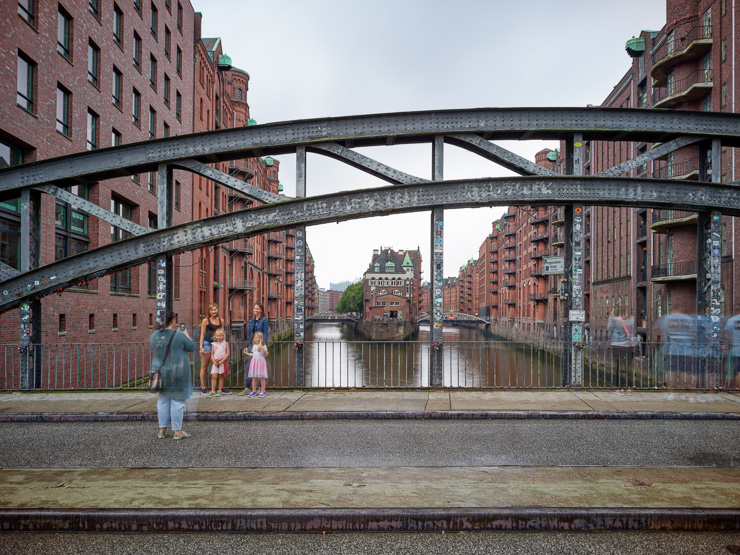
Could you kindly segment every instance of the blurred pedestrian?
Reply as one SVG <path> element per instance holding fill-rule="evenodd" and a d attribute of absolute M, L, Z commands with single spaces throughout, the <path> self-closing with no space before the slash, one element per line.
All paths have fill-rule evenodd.
<path fill-rule="evenodd" d="M 162 379 L 162 388 L 159 394 L 157 405 L 159 428 L 158 439 L 164 439 L 168 428 L 171 424 L 175 440 L 180 440 L 191 436 L 182 429 L 182 425 L 185 407 L 185 401 L 192 395 L 192 381 L 189 357 L 187 353 L 196 351 L 196 343 L 189 335 L 184 325 L 179 331 L 175 327 L 175 315 L 169 311 L 165 314 L 163 326 L 152 334 L 150 344 L 153 354 L 152 368 L 159 368 Z"/>

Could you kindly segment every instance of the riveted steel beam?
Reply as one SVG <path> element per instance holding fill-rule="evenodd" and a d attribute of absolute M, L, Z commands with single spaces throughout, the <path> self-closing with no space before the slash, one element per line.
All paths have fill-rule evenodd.
<path fill-rule="evenodd" d="M 740 216 L 740 198 L 736 187 L 723 184 L 666 180 L 567 176 L 546 177 L 512 177 L 449 181 L 393 186 L 297 199 L 217 216 L 151 232 L 64 259 L 0 283 L 1 297 L 0 310 L 17 307 L 24 299 L 39 297 L 74 283 L 97 277 L 152 260 L 162 255 L 180 253 L 246 236 L 312 225 L 384 215 L 431 210 L 435 207 L 456 208 L 539 204 L 566 205 L 573 204 L 669 208 L 694 211 L 718 210 L 727 215 Z"/>
<path fill-rule="evenodd" d="M 481 156 L 523 176 L 534 175 L 557 175 L 557 174 L 487 140 L 477 135 L 469 134 L 470 135 L 456 134 L 445 136 L 445 142 L 458 146 Z"/>
<path fill-rule="evenodd" d="M 0 282 L 5 281 L 14 277 L 19 276 L 21 272 L 11 267 L 4 263 L 0 262 Z"/>
<path fill-rule="evenodd" d="M 307 150 L 333 158 L 372 175 L 392 184 L 408 184 L 429 181 L 424 179 L 402 172 L 375 160 L 335 143 L 326 143 L 318 145 L 313 145 Z"/>
<path fill-rule="evenodd" d="M 286 198 L 264 190 L 233 177 L 195 160 L 180 160 L 171 163 L 170 165 L 177 168 L 185 169 L 214 181 L 239 192 L 250 198 L 266 203 L 283 202 Z"/>
<path fill-rule="evenodd" d="M 355 147 L 427 143 L 436 135 L 467 134 L 484 134 L 492 140 L 521 139 L 565 139 L 574 132 L 581 132 L 584 140 L 610 140 L 617 136 L 624 141 L 664 142 L 687 135 L 709 139 L 721 138 L 724 146 L 740 146 L 740 115 L 715 112 L 698 112 L 640 109 L 584 108 L 487 108 L 464 110 L 446 110 L 355 116 L 295 121 L 226 129 L 204 133 L 160 139 L 70 155 L 45 161 L 26 164 L 0 170 L 0 200 L 23 188 L 46 184 L 62 186 L 82 179 L 96 181 L 113 177 L 156 171 L 160 163 L 170 163 L 184 159 L 193 159 L 205 163 L 266 155 L 294 153 L 297 146 L 329 142 L 351 144 Z"/>
<path fill-rule="evenodd" d="M 644 153 L 597 174 L 600 176 L 618 176 L 642 165 L 683 147 L 699 142 L 702 139 L 694 137 L 680 137 L 666 143 L 659 145 Z"/>
<path fill-rule="evenodd" d="M 149 229 L 120 216 L 74 194 L 53 185 L 45 185 L 34 188 L 35 189 L 54 196 L 59 199 L 69 204 L 74 208 L 84 211 L 121 229 L 136 235 L 140 235 L 149 231 Z"/>

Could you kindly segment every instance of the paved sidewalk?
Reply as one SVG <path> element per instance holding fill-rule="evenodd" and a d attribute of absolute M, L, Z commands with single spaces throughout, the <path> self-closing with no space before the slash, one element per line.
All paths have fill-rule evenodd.
<path fill-rule="evenodd" d="M 235 393 L 217 398 L 203 397 L 197 391 L 187 403 L 188 418 L 197 419 L 329 418 L 333 417 L 396 418 L 564 417 L 573 418 L 721 418 L 740 419 L 740 396 L 739 392 L 711 393 L 676 391 L 632 391 L 596 390 L 402 390 L 271 390 L 265 398 L 249 398 Z M 34 420 L 34 416 L 88 415 L 92 419 L 138 419 L 156 414 L 156 395 L 144 391 L 84 392 L 19 392 L 0 394 L 0 421 Z"/>
<path fill-rule="evenodd" d="M 708 530 L 740 532 L 740 468 L 622 467 L 560 467 L 496 466 L 489 467 L 239 468 L 0 468 L 0 530 L 10 531 L 253 532 L 542 530 Z M 386 418 L 480 418 L 687 419 L 740 420 L 740 395 L 736 392 L 628 391 L 559 389 L 555 390 L 272 390 L 262 399 L 236 395 L 207 399 L 196 392 L 188 404 L 187 419 L 208 420 Z M 0 422 L 156 420 L 156 396 L 147 392 L 29 392 L 0 394 Z M 166 443 L 172 451 L 189 447 L 185 442 Z"/>

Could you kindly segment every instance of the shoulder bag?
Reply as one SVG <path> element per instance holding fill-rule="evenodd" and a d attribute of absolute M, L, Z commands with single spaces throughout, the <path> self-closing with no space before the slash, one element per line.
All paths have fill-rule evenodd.
<path fill-rule="evenodd" d="M 164 356 L 160 365 L 156 370 L 150 372 L 149 383 L 149 391 L 153 393 L 158 393 L 162 391 L 162 381 L 161 370 L 164 365 L 170 350 L 171 344 L 177 331 L 173 330 L 173 332 L 167 346 Z"/>

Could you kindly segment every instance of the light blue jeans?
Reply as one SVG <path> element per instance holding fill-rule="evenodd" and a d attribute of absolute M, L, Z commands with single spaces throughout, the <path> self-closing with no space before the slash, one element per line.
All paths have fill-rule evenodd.
<path fill-rule="evenodd" d="M 185 407 L 185 401 L 173 399 L 160 395 L 157 404 L 159 428 L 167 428 L 171 422 L 173 431 L 181 431 Z"/>

